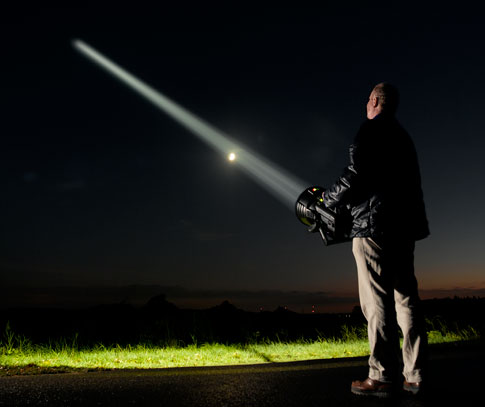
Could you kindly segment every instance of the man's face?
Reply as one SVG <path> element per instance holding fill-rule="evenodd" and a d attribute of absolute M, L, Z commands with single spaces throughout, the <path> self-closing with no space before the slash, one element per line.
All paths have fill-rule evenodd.
<path fill-rule="evenodd" d="M 376 91 L 372 91 L 369 97 L 366 108 L 367 112 L 367 118 L 369 119 L 373 119 L 377 114 L 376 108 L 377 106 L 377 98 L 375 92 Z"/>

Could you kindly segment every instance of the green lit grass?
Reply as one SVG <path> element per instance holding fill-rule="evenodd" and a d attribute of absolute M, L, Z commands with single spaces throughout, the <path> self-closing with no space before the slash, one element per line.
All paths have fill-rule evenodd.
<path fill-rule="evenodd" d="M 60 341 L 46 345 L 34 345 L 26 338 L 15 335 L 7 330 L 4 341 L 0 345 L 0 375 L 44 372 L 75 369 L 139 369 L 253 364 L 364 356 L 368 355 L 369 351 L 364 329 L 344 328 L 339 339 L 321 339 L 313 341 L 302 340 L 290 343 L 278 342 L 268 342 L 240 345 L 207 344 L 197 345 L 160 347 L 142 344 L 123 347 L 116 345 L 107 347 L 100 345 L 89 348 L 78 348 L 75 338 L 71 343 Z M 436 330 L 428 332 L 429 344 L 438 344 L 477 339 L 480 335 L 472 328 L 455 332 L 443 332 Z"/>
<path fill-rule="evenodd" d="M 205 344 L 200 346 L 192 345 L 184 347 L 154 347 L 143 345 L 124 347 L 117 346 L 106 348 L 101 346 L 93 349 L 85 349 L 79 350 L 74 348 L 54 349 L 46 347 L 36 346 L 20 351 L 0 355 L 0 366 L 7 367 L 33 365 L 46 368 L 53 367 L 123 369 L 144 368 L 159 368 L 253 364 L 273 362 L 284 362 L 302 360 L 362 356 L 368 354 L 368 345 L 365 340 L 351 342 L 325 341 L 286 343 L 274 343 L 247 345 L 237 345 Z"/>

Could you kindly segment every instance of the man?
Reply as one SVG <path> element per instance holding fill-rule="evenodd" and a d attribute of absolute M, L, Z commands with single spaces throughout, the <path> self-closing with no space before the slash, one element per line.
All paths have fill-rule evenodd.
<path fill-rule="evenodd" d="M 352 239 L 352 250 L 357 264 L 360 305 L 368 323 L 368 334 L 370 347 L 369 374 L 366 380 L 352 382 L 351 391 L 356 394 L 384 397 L 391 395 L 396 384 L 399 364 L 399 345 L 398 324 L 403 334 L 402 356 L 404 365 L 404 390 L 417 394 L 422 390 L 426 346 L 427 342 L 423 318 L 420 312 L 417 282 L 414 273 L 414 255 L 415 241 L 427 237 L 429 233 L 422 193 L 419 166 L 413 142 L 394 116 L 398 105 L 399 97 L 397 89 L 388 83 L 379 83 L 371 92 L 367 106 L 367 120 L 362 125 L 350 147 L 350 163 L 336 183 L 324 192 L 323 199 L 328 208 L 350 207 L 353 220 L 351 235 Z"/>

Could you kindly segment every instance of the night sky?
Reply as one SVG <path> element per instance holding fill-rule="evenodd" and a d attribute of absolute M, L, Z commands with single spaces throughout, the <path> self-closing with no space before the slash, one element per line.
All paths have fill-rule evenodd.
<path fill-rule="evenodd" d="M 0 220 L 0 306 L 36 305 L 61 306 L 123 301 L 142 302 L 161 291 L 178 306 L 213 306 L 226 298 L 241 308 L 256 310 L 260 306 L 272 309 L 281 304 L 303 312 L 316 303 L 319 311 L 350 310 L 356 302 L 357 277 L 350 243 L 326 248 L 317 235 L 308 234 L 292 212 L 225 158 L 74 50 L 70 41 L 79 38 L 237 140 L 310 184 L 330 185 L 337 179 L 348 160 L 348 147 L 365 116 L 365 105 L 373 85 L 386 80 L 400 88 L 401 104 L 397 117 L 414 139 L 419 156 L 431 236 L 416 245 L 416 271 L 423 298 L 459 295 L 485 296 L 484 206 L 485 140 L 482 121 L 485 110 L 485 31 L 481 14 L 461 3 L 449 8 L 421 4 L 419 8 L 402 5 L 371 6 L 365 2 L 340 6 L 322 1 L 319 7 L 261 8 L 170 6 L 124 8 L 27 8 L 1 14 L 1 85 L 0 182 L 2 189 Z"/>

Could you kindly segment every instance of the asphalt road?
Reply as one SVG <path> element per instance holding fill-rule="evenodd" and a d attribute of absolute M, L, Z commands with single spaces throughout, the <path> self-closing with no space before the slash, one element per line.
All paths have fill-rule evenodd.
<path fill-rule="evenodd" d="M 476 347 L 465 349 L 449 349 L 433 353 L 430 358 L 429 369 L 430 375 L 428 396 L 422 400 L 401 393 L 389 401 L 354 395 L 350 392 L 350 382 L 355 379 L 364 379 L 367 373 L 366 358 L 331 360 L 231 367 L 109 371 L 4 377 L 0 378 L 0 406 L 192 406 L 216 407 L 248 406 L 253 407 L 272 406 L 412 406 L 485 405 L 485 347 Z"/>

